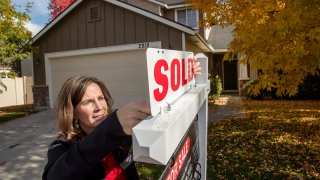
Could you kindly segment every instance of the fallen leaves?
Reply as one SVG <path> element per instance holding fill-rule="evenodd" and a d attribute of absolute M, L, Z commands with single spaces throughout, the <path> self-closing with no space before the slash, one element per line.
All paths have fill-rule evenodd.
<path fill-rule="evenodd" d="M 212 177 L 212 179 L 231 178 L 251 179 L 270 178 L 308 179 L 309 178 L 316 179 L 320 178 L 320 101 L 294 101 L 269 100 L 265 101 L 245 101 L 241 104 L 246 108 L 244 117 L 234 118 L 228 120 L 213 122 L 209 123 L 208 144 L 208 177 Z"/>

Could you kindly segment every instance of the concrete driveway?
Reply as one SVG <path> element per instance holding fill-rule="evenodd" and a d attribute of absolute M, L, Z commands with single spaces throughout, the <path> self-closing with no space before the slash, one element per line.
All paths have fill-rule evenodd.
<path fill-rule="evenodd" d="M 44 166 L 46 163 L 46 153 L 49 145 L 57 135 L 56 122 L 53 117 L 53 110 L 47 110 L 26 117 L 20 118 L 1 124 L 0 125 L 0 179 L 10 180 L 15 179 L 24 180 L 41 179 Z"/>

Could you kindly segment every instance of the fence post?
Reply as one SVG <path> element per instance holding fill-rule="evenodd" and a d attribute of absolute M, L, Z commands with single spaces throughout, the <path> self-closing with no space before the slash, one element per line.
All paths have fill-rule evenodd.
<path fill-rule="evenodd" d="M 28 104 L 26 102 L 27 95 L 26 90 L 26 76 L 23 76 L 23 98 L 24 104 Z"/>

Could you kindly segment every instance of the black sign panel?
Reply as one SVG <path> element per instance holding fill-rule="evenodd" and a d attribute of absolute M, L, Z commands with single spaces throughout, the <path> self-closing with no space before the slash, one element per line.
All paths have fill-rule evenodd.
<path fill-rule="evenodd" d="M 198 129 L 198 125 L 197 116 L 196 116 L 182 140 L 173 154 L 163 173 L 160 178 L 162 180 L 177 180 L 175 179 L 183 180 L 196 179 L 196 180 L 201 178 L 200 169 L 200 164 L 198 163 L 199 157 L 199 146 Z"/>

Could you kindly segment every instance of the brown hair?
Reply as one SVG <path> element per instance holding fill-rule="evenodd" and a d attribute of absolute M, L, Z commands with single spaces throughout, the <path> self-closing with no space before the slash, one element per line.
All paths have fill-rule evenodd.
<path fill-rule="evenodd" d="M 56 113 L 56 117 L 58 121 L 58 126 L 60 131 L 59 138 L 63 138 L 69 141 L 79 141 L 85 133 L 75 127 L 74 118 L 74 110 L 75 108 L 81 100 L 88 86 L 93 83 L 96 83 L 101 89 L 108 106 L 108 114 L 111 113 L 111 110 L 113 102 L 112 98 L 105 84 L 96 78 L 92 77 L 84 76 L 74 76 L 76 77 L 69 78 L 62 86 L 56 101 L 56 107 L 55 105 Z"/>

